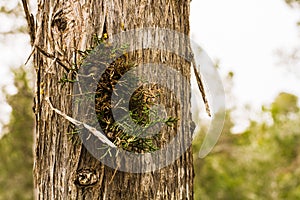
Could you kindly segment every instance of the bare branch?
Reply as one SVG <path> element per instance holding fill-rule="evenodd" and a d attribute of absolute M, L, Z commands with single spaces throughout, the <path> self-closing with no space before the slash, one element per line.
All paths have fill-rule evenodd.
<path fill-rule="evenodd" d="M 206 111 L 209 117 L 211 117 L 211 113 L 207 98 L 206 97 L 204 86 L 199 73 L 196 68 L 196 64 L 194 58 L 192 62 L 194 72 L 197 82 L 198 87 L 201 93 L 203 101 L 205 105 Z"/>
<path fill-rule="evenodd" d="M 83 126 L 95 136 L 104 143 L 105 143 L 111 147 L 116 148 L 115 144 L 114 144 L 103 134 L 95 128 L 89 125 L 79 121 L 67 115 L 61 111 L 53 107 L 53 106 L 48 97 L 45 98 L 45 99 L 49 105 L 51 109 L 69 121 L 77 126 Z"/>
<path fill-rule="evenodd" d="M 39 46 L 35 46 L 37 49 L 39 51 L 45 56 L 52 59 L 56 60 L 58 64 L 62 66 L 67 72 L 70 72 L 70 69 L 64 64 L 62 60 L 51 54 L 47 52 L 40 47 Z"/>
<path fill-rule="evenodd" d="M 31 44 L 33 45 L 35 40 L 35 24 L 33 15 L 30 12 L 28 6 L 27 0 L 22 0 L 23 7 L 24 9 L 25 15 L 29 30 L 29 32 L 31 40 Z"/>

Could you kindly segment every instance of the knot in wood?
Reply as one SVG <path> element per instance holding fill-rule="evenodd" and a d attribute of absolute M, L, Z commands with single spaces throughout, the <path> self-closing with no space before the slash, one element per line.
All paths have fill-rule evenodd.
<path fill-rule="evenodd" d="M 84 187 L 93 185 L 97 183 L 98 182 L 98 178 L 95 171 L 90 169 L 82 169 L 77 172 L 76 179 L 75 183 L 79 186 L 83 186 Z"/>
<path fill-rule="evenodd" d="M 65 31 L 66 27 L 67 29 L 67 20 L 64 18 L 57 18 L 59 19 L 56 19 L 52 22 L 52 26 L 56 26 L 58 29 L 58 30 L 62 32 Z"/>
<path fill-rule="evenodd" d="M 52 27 L 56 26 L 58 30 L 62 32 L 66 30 L 67 26 L 67 21 L 65 17 L 64 16 L 63 10 L 61 10 L 55 14 L 51 24 Z"/>

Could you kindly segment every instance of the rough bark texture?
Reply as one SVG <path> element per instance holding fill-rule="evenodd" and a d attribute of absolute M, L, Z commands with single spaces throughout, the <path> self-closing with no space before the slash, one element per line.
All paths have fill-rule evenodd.
<path fill-rule="evenodd" d="M 67 133 L 73 131 L 70 122 L 51 110 L 45 98 L 48 96 L 54 107 L 72 117 L 72 108 L 71 104 L 72 94 L 72 83 L 61 84 L 60 80 L 66 73 L 70 79 L 72 74 L 67 72 L 80 58 L 75 51 L 80 50 L 85 51 L 92 43 L 93 34 L 102 35 L 106 33 L 110 36 L 121 31 L 146 27 L 160 27 L 178 31 L 185 34 L 189 35 L 189 0 L 160 0 L 156 1 L 136 0 L 113 0 L 109 1 L 99 0 L 38 0 L 38 12 L 36 17 L 35 38 L 33 42 L 34 54 L 34 63 L 37 74 L 37 91 L 35 99 L 36 129 L 34 174 L 36 195 L 36 199 L 113 199 L 193 199 L 193 170 L 192 155 L 190 149 L 171 165 L 155 172 L 142 174 L 133 174 L 122 172 L 118 172 L 114 175 L 115 170 L 105 166 L 89 154 L 83 145 L 74 145 Z M 132 55 L 133 58 L 143 58 L 145 63 L 149 61 L 162 62 L 170 64 L 189 78 L 191 64 L 169 53 L 161 52 L 155 54 L 145 50 Z M 185 100 L 181 106 L 182 117 L 190 118 L 190 89 L 186 88 Z M 183 129 L 186 133 L 187 138 L 191 137 L 190 124 L 185 124 Z M 83 184 L 78 184 L 78 178 L 89 178 L 90 182 Z M 170 108 L 174 107 L 172 101 L 164 100 Z"/>

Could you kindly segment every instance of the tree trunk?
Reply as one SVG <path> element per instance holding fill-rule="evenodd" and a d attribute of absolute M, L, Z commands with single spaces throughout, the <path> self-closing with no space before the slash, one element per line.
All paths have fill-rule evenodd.
<path fill-rule="evenodd" d="M 165 28 L 189 35 L 189 12 L 190 0 L 172 0 L 148 1 L 138 0 L 134 1 L 124 0 L 114 0 L 110 1 L 98 0 L 39 0 L 35 31 L 31 26 L 34 54 L 34 64 L 37 75 L 37 88 L 35 100 L 36 128 L 34 174 L 36 199 L 139 199 L 193 199 L 193 168 L 191 148 L 188 149 L 170 165 L 152 172 L 134 173 L 119 171 L 106 166 L 88 152 L 84 145 L 75 144 L 69 133 L 75 130 L 73 126 L 66 118 L 53 111 L 49 102 L 57 109 L 69 116 L 74 116 L 76 112 L 72 106 L 73 85 L 69 80 L 73 79 L 75 65 L 82 59 L 78 51 L 84 51 L 93 45 L 93 39 L 94 35 L 111 37 L 119 32 L 146 27 L 156 27 Z M 163 95 L 160 101 L 165 104 L 172 114 L 179 118 L 178 122 L 182 128 L 172 128 L 178 134 L 184 134 L 184 141 L 189 141 L 191 137 L 190 92 L 189 84 L 190 64 L 178 55 L 165 51 L 154 51 L 146 49 L 130 53 L 127 59 L 136 60 L 139 64 L 152 62 L 172 65 L 174 69 L 181 72 L 188 79 L 188 87 L 175 84 L 182 79 L 174 80 L 173 85 L 174 90 L 184 89 L 184 93 L 179 97 L 181 106 L 173 100 L 172 94 Z M 189 44 L 184 43 L 176 47 L 178 51 L 188 51 Z M 170 138 L 170 128 L 165 128 L 163 135 Z M 159 72 L 154 72 L 159 76 Z"/>

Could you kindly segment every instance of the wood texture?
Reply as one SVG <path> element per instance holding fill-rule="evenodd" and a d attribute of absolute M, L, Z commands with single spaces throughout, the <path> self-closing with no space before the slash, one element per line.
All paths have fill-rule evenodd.
<path fill-rule="evenodd" d="M 34 63 L 37 75 L 37 87 L 35 101 L 36 126 L 34 175 L 36 199 L 84 199 L 88 200 L 101 199 L 193 199 L 193 166 L 191 148 L 171 165 L 155 172 L 142 174 L 135 174 L 120 172 L 105 166 L 89 154 L 83 146 L 73 144 L 67 134 L 72 130 L 70 122 L 53 111 L 45 99 L 49 98 L 54 107 L 69 116 L 73 114 L 71 103 L 72 93 L 72 83 L 67 83 L 63 85 L 59 83 L 65 73 L 71 78 L 72 74 L 68 72 L 81 57 L 76 53 L 79 49 L 83 51 L 91 46 L 93 36 L 107 33 L 109 37 L 121 31 L 146 27 L 157 27 L 171 29 L 189 35 L 189 0 L 113 0 L 109 1 L 99 0 L 38 0 L 38 10 L 33 40 L 34 56 Z M 142 59 L 144 63 L 150 62 L 162 62 L 171 65 L 187 77 L 190 73 L 190 64 L 183 59 L 166 52 L 155 52 L 144 50 L 131 55 L 131 59 Z M 191 121 L 190 106 L 190 88 L 186 87 L 183 101 L 179 108 L 172 111 Z M 184 128 L 176 131 L 185 131 L 187 141 L 191 136 L 191 124 L 182 124 Z M 163 102 L 170 108 L 176 107 L 172 102 L 172 95 L 166 96 Z M 173 84 L 175 90 L 182 86 Z"/>

